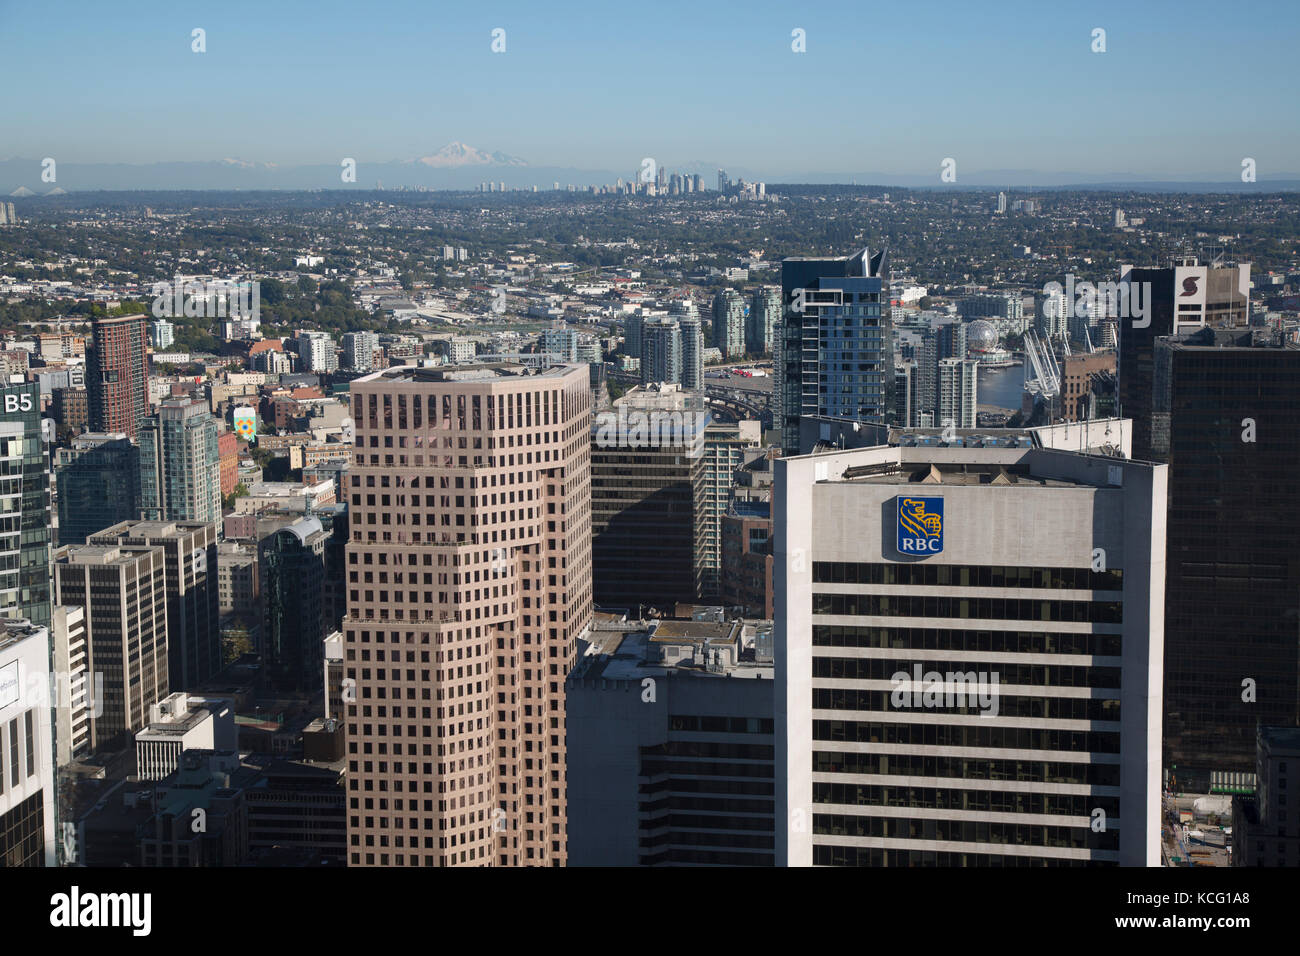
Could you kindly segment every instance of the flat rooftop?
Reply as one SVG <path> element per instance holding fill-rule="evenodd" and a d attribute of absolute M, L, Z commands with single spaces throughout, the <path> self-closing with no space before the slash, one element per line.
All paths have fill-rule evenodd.
<path fill-rule="evenodd" d="M 188 709 L 185 714 L 176 717 L 166 716 L 161 720 L 148 723 L 146 727 L 136 734 L 135 740 L 147 740 L 153 737 L 162 736 L 166 737 L 181 736 L 213 716 L 208 707 L 200 706 Z"/>
<path fill-rule="evenodd" d="M 574 365 L 553 365 L 545 367 L 532 367 L 514 363 L 483 363 L 475 364 L 432 366 L 401 366 L 389 368 L 355 380 L 352 385 L 382 381 L 445 383 L 504 381 L 522 378 L 542 378 L 561 379 L 573 369 Z"/>
<path fill-rule="evenodd" d="M 120 545 L 75 545 L 67 548 L 64 559 L 67 563 L 81 565 L 131 565 L 151 552 L 162 553 L 163 548 L 143 547 Z"/>
<path fill-rule="evenodd" d="M 919 462 L 906 462 L 896 466 L 871 465 L 848 468 L 840 481 L 891 485 L 922 484 L 957 486 L 990 485 L 1054 487 L 1091 486 L 1083 483 L 1032 475 L 1027 466 L 992 463 L 982 464 Z"/>
<path fill-rule="evenodd" d="M 1270 349 L 1292 353 L 1300 352 L 1300 346 L 1283 339 L 1275 329 L 1260 327 L 1223 329 L 1212 326 L 1179 335 L 1162 337 L 1162 341 L 1175 351 L 1212 351 L 1262 349 Z"/>
<path fill-rule="evenodd" d="M 656 643 L 672 643 L 693 642 L 697 643 L 732 642 L 738 636 L 737 629 L 732 622 L 720 623 L 700 621 L 661 620 L 650 640 Z"/>
<path fill-rule="evenodd" d="M 985 429 L 949 431 L 942 429 L 912 429 L 890 428 L 888 443 L 904 447 L 955 447 L 978 448 L 1027 448 L 1036 447 L 1029 429 Z"/>
<path fill-rule="evenodd" d="M 1282 727 L 1265 727 L 1260 730 L 1265 743 L 1271 750 L 1276 751 L 1300 752 L 1300 728 Z"/>
<path fill-rule="evenodd" d="M 306 494 L 320 493 L 328 490 L 333 487 L 333 478 L 325 478 L 316 483 L 294 482 L 255 482 L 248 486 L 249 497 L 289 497 Z"/>
<path fill-rule="evenodd" d="M 160 538 L 183 537 L 208 527 L 208 523 L 195 521 L 171 521 L 135 520 L 118 523 L 94 534 L 92 538 L 108 536 L 124 536 L 130 538 Z"/>
<path fill-rule="evenodd" d="M 713 678 L 724 677 L 774 679 L 774 669 L 769 659 L 756 663 L 748 652 L 757 650 L 757 644 L 770 639 L 770 631 L 764 632 L 767 622 L 733 621 L 723 623 L 671 620 L 660 620 L 652 623 L 627 622 L 624 629 L 594 630 L 590 633 L 590 642 L 569 676 L 580 680 L 601 679 L 638 681 L 646 677 L 673 675 Z M 717 670 L 706 670 L 695 663 L 662 660 L 660 649 L 663 645 L 732 646 L 746 658 Z M 744 633 L 751 626 L 755 632 L 746 640 Z"/>
<path fill-rule="evenodd" d="M 787 467 L 798 467 L 815 484 L 869 484 L 916 487 L 912 493 L 923 494 L 927 485 L 938 491 L 945 486 L 973 486 L 988 485 L 1026 488 L 1062 488 L 1101 489 L 1122 487 L 1127 472 L 1167 466 L 1119 458 L 1112 455 L 1050 447 L 1044 448 L 897 446 L 880 445 L 836 452 L 823 452 L 786 458 Z"/>
<path fill-rule="evenodd" d="M 25 619 L 4 619 L 0 628 L 0 649 L 8 648 L 34 636 L 45 636 L 47 632 L 46 628 L 36 625 Z"/>

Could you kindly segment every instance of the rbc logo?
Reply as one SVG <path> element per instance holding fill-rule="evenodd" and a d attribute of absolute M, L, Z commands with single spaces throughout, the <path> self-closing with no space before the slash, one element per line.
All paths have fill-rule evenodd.
<path fill-rule="evenodd" d="M 943 552 L 943 497 L 910 497 L 898 496 L 896 500 L 898 517 L 897 530 L 897 549 L 899 553 L 925 555 Z"/>

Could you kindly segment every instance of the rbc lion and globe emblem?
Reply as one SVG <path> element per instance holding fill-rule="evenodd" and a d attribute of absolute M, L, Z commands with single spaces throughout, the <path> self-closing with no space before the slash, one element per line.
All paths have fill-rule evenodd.
<path fill-rule="evenodd" d="M 899 495 L 897 499 L 897 551 L 902 554 L 930 555 L 943 552 L 944 513 L 942 497 L 916 497 Z"/>

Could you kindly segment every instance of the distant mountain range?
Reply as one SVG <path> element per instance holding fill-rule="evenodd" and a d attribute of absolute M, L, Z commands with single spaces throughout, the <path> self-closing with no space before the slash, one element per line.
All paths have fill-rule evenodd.
<path fill-rule="evenodd" d="M 622 171 L 532 165 L 518 157 L 453 141 L 428 155 L 413 159 L 378 162 L 357 161 L 355 183 L 343 182 L 343 156 L 338 164 L 285 166 L 234 158 L 212 161 L 142 164 L 58 163 L 55 182 L 43 181 L 41 160 L 16 158 L 0 161 L 0 195 L 27 196 L 103 190 L 281 190 L 407 188 L 470 190 L 489 180 L 512 188 L 586 186 L 633 179 L 641 161 L 635 160 Z M 1300 173 L 1278 174 L 1247 184 L 1234 177 L 1205 174 L 1155 181 L 1149 175 L 995 170 L 968 173 L 959 170 L 957 183 L 941 184 L 937 164 L 933 174 L 907 176 L 874 172 L 851 173 L 793 172 L 766 174 L 747 168 L 725 166 L 731 178 L 787 183 L 876 185 L 909 188 L 960 189 L 1032 189 L 1081 188 L 1122 190 L 1208 192 L 1279 191 L 1300 189 Z M 671 172 L 700 173 L 707 189 L 716 187 L 716 165 L 697 160 L 667 167 Z"/>
<path fill-rule="evenodd" d="M 42 180 L 42 161 L 18 158 L 0 161 L 0 194 L 9 195 L 24 189 L 41 196 L 57 187 L 70 192 L 100 190 L 277 190 L 343 189 L 370 190 L 381 185 L 386 188 L 472 189 L 489 180 L 515 188 L 551 188 L 557 180 L 562 187 L 614 181 L 619 174 L 606 171 L 532 166 L 523 159 L 500 152 L 483 150 L 454 141 L 430 154 L 413 159 L 370 163 L 355 156 L 355 182 L 344 182 L 343 156 L 337 164 L 287 166 L 232 157 L 214 161 L 123 164 L 59 162 L 55 168 L 56 180 L 52 183 Z"/>

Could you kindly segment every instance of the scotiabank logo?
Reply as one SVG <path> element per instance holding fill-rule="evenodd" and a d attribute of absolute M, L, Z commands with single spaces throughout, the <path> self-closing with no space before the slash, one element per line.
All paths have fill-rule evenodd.
<path fill-rule="evenodd" d="M 1189 276 L 1184 279 L 1182 285 L 1183 290 L 1181 297 L 1195 296 L 1198 291 L 1197 284 L 1199 280 L 1199 276 Z"/>
<path fill-rule="evenodd" d="M 943 499 L 939 497 L 913 497 L 897 496 L 897 551 L 903 554 L 936 554 L 943 551 Z"/>

